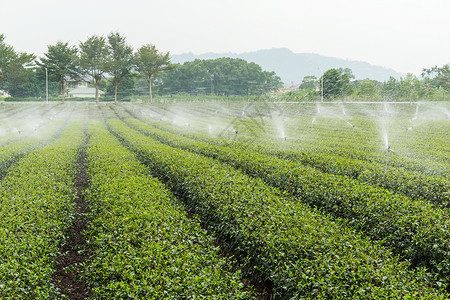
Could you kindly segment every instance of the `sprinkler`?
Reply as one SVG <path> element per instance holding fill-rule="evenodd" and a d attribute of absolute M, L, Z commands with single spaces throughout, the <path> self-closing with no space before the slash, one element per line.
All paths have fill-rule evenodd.
<path fill-rule="evenodd" d="M 405 137 L 407 140 L 408 136 L 408 131 L 412 129 L 412 127 L 408 127 L 407 129 L 406 127 L 406 132 Z"/>
<path fill-rule="evenodd" d="M 348 121 L 346 121 L 347 124 L 352 127 L 352 133 L 353 133 L 356 127 L 355 125 L 354 125 Z"/>
<path fill-rule="evenodd" d="M 384 178 L 386 178 L 387 171 L 389 160 L 389 154 L 390 152 L 394 152 L 389 145 L 387 148 L 386 162 L 385 167 Z"/>
<path fill-rule="evenodd" d="M 238 132 L 238 130 L 235 130 L 235 142 L 237 140 Z"/>
<path fill-rule="evenodd" d="M 285 135 L 284 140 L 284 150 L 286 150 L 287 146 L 287 138 Z"/>

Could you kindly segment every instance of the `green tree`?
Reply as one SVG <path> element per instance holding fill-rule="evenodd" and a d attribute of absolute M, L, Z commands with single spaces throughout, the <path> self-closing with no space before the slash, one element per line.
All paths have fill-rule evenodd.
<path fill-rule="evenodd" d="M 340 82 L 340 74 L 338 70 L 336 69 L 330 69 L 325 72 L 321 78 L 321 81 L 323 81 L 323 87 L 321 87 L 321 92 L 325 98 L 335 98 L 340 96 L 341 94 L 341 90 L 342 90 Z"/>
<path fill-rule="evenodd" d="M 363 97 L 367 98 L 371 98 L 375 97 L 376 93 L 377 93 L 377 89 L 374 81 L 367 78 L 361 82 L 360 86 L 357 90 L 357 95 Z"/>
<path fill-rule="evenodd" d="M 354 78 L 351 70 L 347 68 L 345 69 L 340 68 L 338 69 L 330 69 L 325 72 L 320 79 L 321 82 L 323 79 L 323 96 L 328 99 L 337 98 L 350 95 L 353 93 L 353 87 L 349 81 Z M 319 91 L 322 93 L 322 86 Z"/>
<path fill-rule="evenodd" d="M 5 36 L 2 34 L 0 34 L 0 84 L 4 84 L 7 80 L 13 80 L 17 82 L 24 81 L 30 76 L 30 70 L 25 69 L 28 67 L 32 67 L 34 63 L 35 56 L 31 54 L 23 53 L 16 52 L 13 47 L 5 43 Z"/>
<path fill-rule="evenodd" d="M 338 70 L 340 73 L 341 94 L 341 96 L 347 96 L 351 95 L 354 91 L 354 88 L 350 81 L 355 78 L 354 76 L 351 69 L 347 68 L 344 69 L 340 68 Z"/>
<path fill-rule="evenodd" d="M 116 104 L 118 100 L 118 86 L 120 85 L 123 78 L 128 75 L 133 67 L 133 48 L 126 44 L 126 38 L 118 33 L 110 33 L 108 36 L 108 40 L 110 51 L 110 56 L 109 61 L 108 72 L 113 76 L 114 80 L 115 89 L 114 90 L 114 100 Z"/>
<path fill-rule="evenodd" d="M 319 82 L 316 76 L 312 75 L 313 76 L 306 76 L 304 77 L 300 86 L 301 89 L 305 89 L 316 90 L 319 86 Z"/>
<path fill-rule="evenodd" d="M 124 97 L 132 95 L 135 91 L 135 86 L 136 86 L 133 74 L 129 72 L 129 74 L 123 77 L 120 82 L 120 90 L 119 92 L 116 88 L 116 82 L 114 77 L 112 77 L 107 80 L 106 87 L 106 93 L 109 95 L 113 95 L 117 92 L 117 97 Z"/>
<path fill-rule="evenodd" d="M 27 76 L 19 79 L 12 78 L 0 85 L 0 89 L 7 91 L 11 96 L 19 98 L 44 98 L 45 96 L 46 89 L 45 72 L 43 75 L 41 69 L 33 70 L 31 69 L 26 72 Z M 48 86 L 49 95 L 59 95 L 59 82 L 49 81 Z"/>
<path fill-rule="evenodd" d="M 229 58 L 216 58 L 218 59 L 200 60 L 198 59 L 190 62 L 186 62 L 182 65 L 176 65 L 174 71 L 166 74 L 162 79 L 162 83 L 160 91 L 167 94 L 171 93 L 184 92 L 194 94 L 204 94 L 235 95 L 255 95 L 274 90 L 282 86 L 281 79 L 273 72 L 263 71 L 261 67 L 253 62 L 249 63 L 243 59 Z"/>
<path fill-rule="evenodd" d="M 393 100 L 399 97 L 400 93 L 399 82 L 398 80 L 391 76 L 388 81 L 384 82 L 381 87 L 381 94 L 385 100 Z"/>
<path fill-rule="evenodd" d="M 420 86 L 420 83 L 418 79 L 412 73 L 408 73 L 405 77 L 401 77 L 400 80 L 398 88 L 399 88 L 400 99 L 406 100 L 410 101 L 416 98 L 417 98 L 417 93 L 416 93 Z"/>
<path fill-rule="evenodd" d="M 44 57 L 40 58 L 40 62 L 37 63 L 43 69 L 47 68 L 48 73 L 50 80 L 54 80 L 59 82 L 62 100 L 64 103 L 65 99 L 65 84 L 68 79 L 77 79 L 80 77 L 81 69 L 78 63 L 78 56 L 77 58 L 78 51 L 76 47 L 70 47 L 68 43 L 63 43 L 62 41 L 58 41 L 55 45 L 49 45 L 46 53 L 44 53 Z"/>
<path fill-rule="evenodd" d="M 134 61 L 137 71 L 147 78 L 149 91 L 149 102 L 152 103 L 152 80 L 153 76 L 157 76 L 159 74 L 173 69 L 173 65 L 171 64 L 169 56 L 169 52 L 163 53 L 156 49 L 155 45 L 147 44 L 138 49 L 134 57 Z"/>
<path fill-rule="evenodd" d="M 80 52 L 80 57 L 79 62 L 81 67 L 93 78 L 95 86 L 96 92 L 96 102 L 99 103 L 99 86 L 100 82 L 104 75 L 109 69 L 109 64 L 110 50 L 106 42 L 106 39 L 102 36 L 92 35 L 94 36 L 89 37 L 85 42 L 81 42 L 79 46 L 81 51 Z"/>
<path fill-rule="evenodd" d="M 432 78 L 433 81 L 438 88 L 441 87 L 445 90 L 449 92 L 450 92 L 450 66 L 447 64 L 440 68 L 436 66 L 433 67 L 428 69 L 423 69 L 422 76 L 425 77 Z"/>
<path fill-rule="evenodd" d="M 433 99 L 436 94 L 437 90 L 437 87 L 432 79 L 428 77 L 424 77 L 421 82 L 421 86 L 419 94 L 420 98 L 431 100 Z"/>

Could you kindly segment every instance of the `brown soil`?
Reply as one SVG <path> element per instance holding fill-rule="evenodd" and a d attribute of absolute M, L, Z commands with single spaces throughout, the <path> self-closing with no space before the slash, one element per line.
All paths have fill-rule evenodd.
<path fill-rule="evenodd" d="M 83 192 L 87 186 L 88 182 L 85 172 L 84 159 L 84 153 L 81 153 L 78 163 L 79 170 L 75 186 L 77 191 L 75 220 L 66 233 L 66 238 L 64 243 L 59 252 L 59 255 L 56 259 L 56 270 L 52 277 L 55 284 L 68 299 L 88 299 L 91 295 L 90 291 L 85 281 L 79 278 L 78 270 L 86 260 L 88 256 L 86 252 L 86 241 L 83 233 L 87 228 L 88 219 L 86 214 L 89 212 L 89 206 L 83 196 Z"/>

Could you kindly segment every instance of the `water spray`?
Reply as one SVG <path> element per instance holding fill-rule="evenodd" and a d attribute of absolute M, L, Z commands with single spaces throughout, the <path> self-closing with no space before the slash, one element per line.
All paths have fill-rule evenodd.
<path fill-rule="evenodd" d="M 340 104 L 342 111 L 342 113 L 345 117 L 347 115 L 343 104 Z"/>
<path fill-rule="evenodd" d="M 419 108 L 419 103 L 417 103 L 416 106 L 415 112 L 413 116 L 410 121 L 411 122 L 412 122 L 418 118 Z"/>
<path fill-rule="evenodd" d="M 384 112 L 387 114 L 389 114 L 389 111 L 388 106 L 386 102 L 385 101 L 383 105 L 384 107 Z"/>
<path fill-rule="evenodd" d="M 354 132 L 354 130 L 356 127 L 356 126 L 352 124 L 348 121 L 346 121 L 347 124 L 352 127 L 352 132 Z"/>

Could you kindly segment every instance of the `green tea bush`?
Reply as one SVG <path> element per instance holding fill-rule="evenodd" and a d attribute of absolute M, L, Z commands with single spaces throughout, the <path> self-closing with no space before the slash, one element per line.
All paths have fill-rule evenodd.
<path fill-rule="evenodd" d="M 78 155 L 78 151 L 84 140 L 81 122 L 73 121 L 61 133 L 60 137 L 46 147 L 29 153 L 8 169 L 6 176 L 0 183 L 0 299 L 52 299 L 60 297 L 59 291 L 52 282 L 52 275 L 54 271 L 54 259 L 58 254 L 60 245 L 64 239 L 64 232 L 73 217 L 75 192 L 74 185 Z"/>
<path fill-rule="evenodd" d="M 239 171 L 211 159 L 161 144 L 129 128 L 119 120 L 108 120 L 109 128 L 130 147 L 139 154 L 157 176 L 163 180 L 172 190 L 185 199 L 186 205 L 196 212 L 207 227 L 214 231 L 221 241 L 224 248 L 234 253 L 248 276 L 258 276 L 261 282 L 272 282 L 274 297 L 282 299 L 315 298 L 350 298 L 373 299 L 400 298 L 446 298 L 444 294 L 437 294 L 430 286 L 433 282 L 422 270 L 410 271 L 406 262 L 400 262 L 387 250 L 359 235 L 338 221 L 334 221 L 302 203 L 293 199 L 274 188 L 267 186 L 259 179 L 250 178 Z"/>
<path fill-rule="evenodd" d="M 251 150 L 304 164 L 328 173 L 347 176 L 372 185 L 379 186 L 401 193 L 414 199 L 422 200 L 425 199 L 441 206 L 446 207 L 450 205 L 450 187 L 447 179 L 439 176 L 429 175 L 420 172 L 416 172 L 405 169 L 388 166 L 386 173 L 384 164 L 343 157 L 322 151 L 319 152 L 284 150 L 279 150 L 268 147 L 261 147 L 257 145 L 250 145 L 244 142 L 233 143 L 233 148 L 240 151 L 246 149 Z M 230 141 L 209 137 L 198 133 L 194 133 L 156 122 L 149 123 L 157 128 L 183 136 L 206 142 L 213 145 L 224 146 L 230 145 Z M 185 149 L 189 149 L 192 142 L 193 149 L 202 145 L 175 136 L 173 146 L 181 147 Z M 135 119 L 129 118 L 125 120 L 133 126 L 145 132 L 151 129 Z M 161 140 L 170 138 L 166 134 Z M 152 129 L 152 134 L 156 134 L 155 129 Z"/>
<path fill-rule="evenodd" d="M 90 142 L 87 149 L 88 171 L 90 185 L 86 194 L 92 210 L 87 239 L 91 255 L 86 267 L 85 276 L 92 289 L 94 298 L 109 299 L 127 298 L 132 299 L 252 299 L 252 293 L 244 287 L 243 280 L 239 272 L 233 272 L 229 260 L 220 256 L 218 250 L 195 219 L 189 219 L 184 209 L 161 183 L 148 175 L 149 171 L 137 159 L 133 153 L 123 147 L 115 137 L 108 133 L 105 126 L 99 122 L 92 121 L 89 125 Z"/>
<path fill-rule="evenodd" d="M 9 166 L 19 159 L 21 157 L 27 153 L 44 145 L 57 137 L 57 135 L 63 126 L 64 122 L 60 120 L 55 120 L 39 130 L 39 134 L 36 134 L 31 136 L 16 140 L 14 140 L 7 144 L 0 147 L 0 176 L 6 172 Z"/>
<path fill-rule="evenodd" d="M 447 217 L 446 209 L 437 208 L 423 200 L 414 200 L 387 190 L 354 180 L 348 177 L 324 173 L 312 167 L 266 155 L 233 147 L 222 147 L 195 141 L 155 129 L 136 120 L 127 120 L 133 125 L 155 138 L 167 144 L 214 158 L 240 169 L 246 174 L 260 178 L 271 185 L 287 191 L 309 205 L 330 214 L 336 218 L 345 219 L 347 223 L 368 235 L 374 240 L 379 240 L 385 246 L 391 248 L 394 252 L 411 261 L 414 266 L 424 266 L 440 276 L 438 284 L 447 283 L 450 272 L 450 256 L 447 250 L 449 246 L 450 236 L 449 228 L 450 222 Z M 448 188 L 444 184 L 442 188 L 448 197 Z"/>

